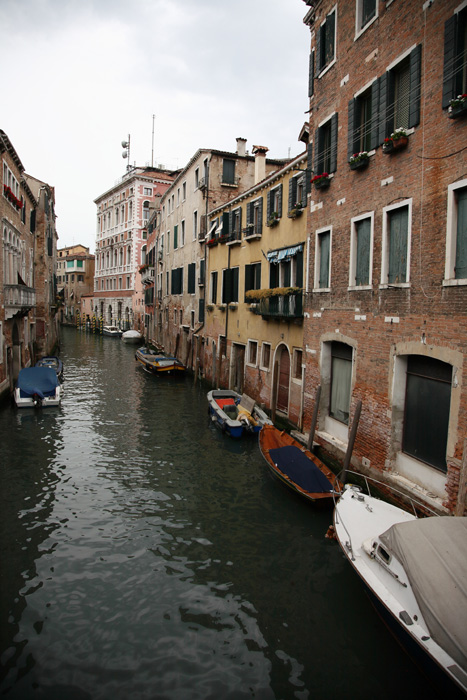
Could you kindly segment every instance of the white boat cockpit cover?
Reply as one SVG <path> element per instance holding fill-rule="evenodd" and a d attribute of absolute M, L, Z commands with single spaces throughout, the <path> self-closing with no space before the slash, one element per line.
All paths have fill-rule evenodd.
<path fill-rule="evenodd" d="M 467 517 L 456 517 L 444 516 L 423 518 L 394 525 L 381 535 L 380 539 L 385 546 L 403 565 L 424 618 L 433 639 L 467 672 Z"/>

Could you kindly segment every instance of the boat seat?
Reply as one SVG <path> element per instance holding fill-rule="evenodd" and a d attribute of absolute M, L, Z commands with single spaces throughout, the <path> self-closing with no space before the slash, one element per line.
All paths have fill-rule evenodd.
<path fill-rule="evenodd" d="M 235 408 L 235 402 L 234 398 L 218 398 L 220 399 L 215 399 L 215 400 L 219 407 L 223 410 L 225 410 L 225 406 L 234 406 Z"/>

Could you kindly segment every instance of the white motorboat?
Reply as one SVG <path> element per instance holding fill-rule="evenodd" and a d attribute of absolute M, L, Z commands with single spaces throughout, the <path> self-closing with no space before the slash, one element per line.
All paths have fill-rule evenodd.
<path fill-rule="evenodd" d="M 61 385 L 55 369 L 48 366 L 36 366 L 22 369 L 19 374 L 14 394 L 14 399 L 18 408 L 32 407 L 37 408 L 53 406 L 59 406 L 61 399 Z"/>
<path fill-rule="evenodd" d="M 143 336 L 139 331 L 135 330 L 128 330 L 123 333 L 121 337 L 122 337 L 123 342 L 130 343 L 135 343 L 135 344 L 143 341 Z"/>
<path fill-rule="evenodd" d="M 103 331 L 103 335 L 113 337 L 121 337 L 122 335 L 122 330 L 116 326 L 112 325 L 106 325 L 108 326 L 103 326 L 102 333 Z"/>
<path fill-rule="evenodd" d="M 444 693 L 444 697 L 456 697 L 467 692 L 467 518 L 444 516 L 420 517 L 363 492 L 359 487 L 348 484 L 336 504 L 334 514 L 334 527 L 337 538 L 344 553 L 364 583 L 370 598 L 383 619 L 408 652 Z"/>
<path fill-rule="evenodd" d="M 207 397 L 209 405 L 208 412 L 212 419 L 222 431 L 227 433 L 232 437 L 239 437 L 246 433 L 258 433 L 264 424 L 272 424 L 266 413 L 256 404 L 254 400 L 245 394 L 241 395 L 232 390 L 226 389 L 216 389 L 208 392 Z"/>

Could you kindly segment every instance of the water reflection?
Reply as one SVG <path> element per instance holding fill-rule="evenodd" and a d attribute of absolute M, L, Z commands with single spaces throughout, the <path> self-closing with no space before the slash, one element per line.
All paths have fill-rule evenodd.
<path fill-rule="evenodd" d="M 323 538 L 332 516 L 296 499 L 270 477 L 254 440 L 236 441 L 226 438 L 208 421 L 205 387 L 193 385 L 189 378 L 172 381 L 148 375 L 134 362 L 134 349 L 110 338 L 93 338 L 68 329 L 64 334 L 63 353 L 66 377 L 64 403 L 56 413 L 38 412 L 27 416 L 6 406 L 0 414 L 0 432 L 8 459 L 1 466 L 3 488 L 1 524 L 2 558 L 8 565 L 1 580 L 2 678 L 0 689 L 11 698 L 169 698 L 279 698 L 410 697 L 429 688 L 373 615 L 360 585 L 334 543 Z"/>

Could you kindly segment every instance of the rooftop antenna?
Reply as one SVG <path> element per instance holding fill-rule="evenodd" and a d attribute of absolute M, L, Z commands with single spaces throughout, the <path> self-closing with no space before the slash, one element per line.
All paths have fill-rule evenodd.
<path fill-rule="evenodd" d="M 128 135 L 128 139 L 127 141 L 123 140 L 120 145 L 125 149 L 122 153 L 122 158 L 127 159 L 128 157 L 128 164 L 126 167 L 127 171 L 130 171 L 131 167 L 130 158 L 130 135 Z"/>
<path fill-rule="evenodd" d="M 154 124 L 155 116 L 153 113 L 152 118 L 152 148 L 151 163 L 151 167 L 153 167 L 154 159 Z"/>

